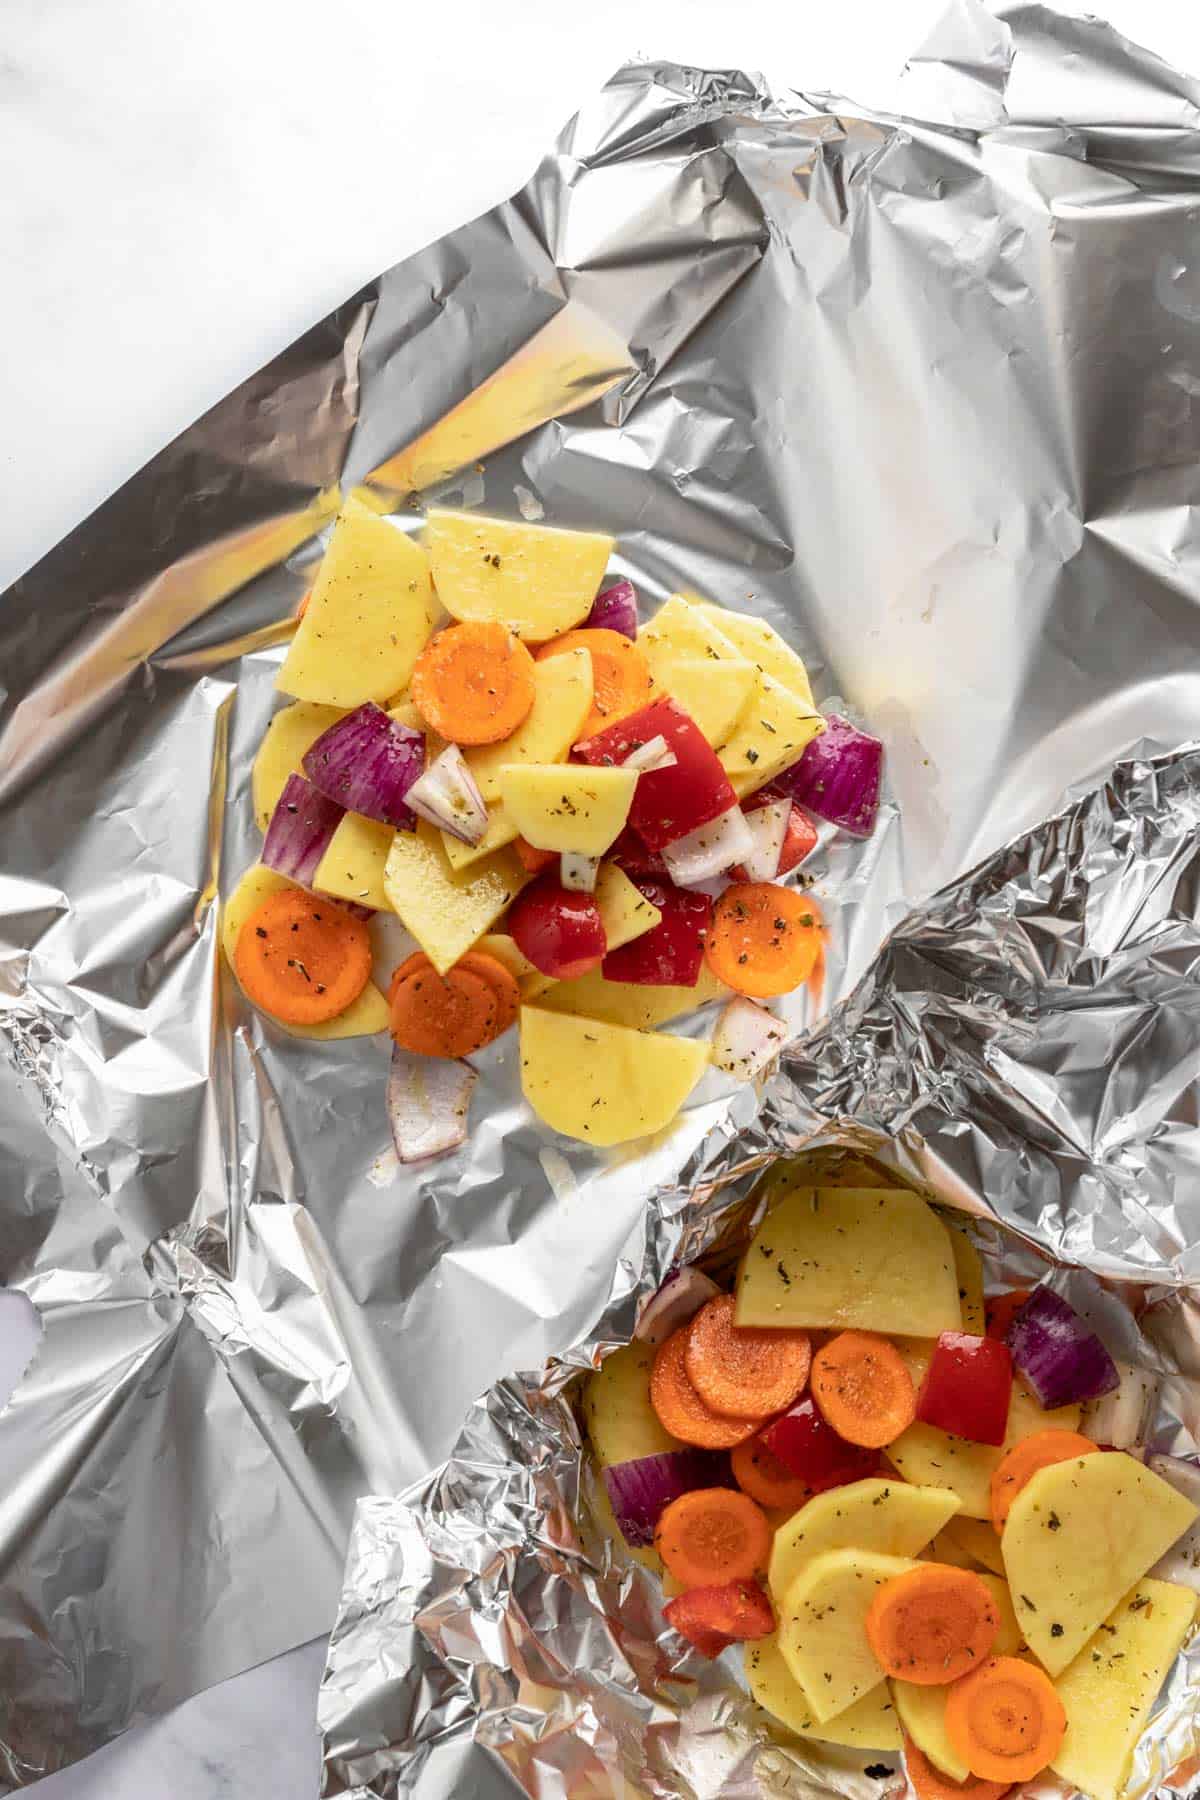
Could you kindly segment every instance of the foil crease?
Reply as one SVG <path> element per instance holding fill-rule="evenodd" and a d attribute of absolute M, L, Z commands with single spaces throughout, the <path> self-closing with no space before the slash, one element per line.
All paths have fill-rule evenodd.
<path fill-rule="evenodd" d="M 1196 85 L 1094 22 L 959 0 L 884 106 L 831 101 L 741 73 L 649 64 L 624 68 L 570 125 L 521 194 L 372 282 L 208 414 L 0 599 L 0 1026 L 9 1058 L 0 1089 L 0 1279 L 37 1306 L 43 1341 L 0 1426 L 0 1779 L 26 1784 L 189 1694 L 329 1628 L 357 1499 L 401 1491 L 448 1454 L 470 1404 L 498 1379 L 633 1323 L 635 1296 L 724 1213 L 728 1170 L 801 1142 L 819 1089 L 855 1091 L 850 1052 L 761 1095 L 710 1080 L 661 1139 L 606 1158 L 543 1133 L 516 1099 L 515 1053 L 503 1044 L 481 1059 L 470 1143 L 448 1160 L 399 1173 L 388 1161 L 382 1045 L 290 1041 L 244 1007 L 217 954 L 217 902 L 257 853 L 248 781 L 294 609 L 342 497 L 353 491 L 415 531 L 426 496 L 608 530 L 648 603 L 688 588 L 768 617 L 800 649 L 824 705 L 839 697 L 886 739 L 890 787 L 878 833 L 864 846 L 828 835 L 809 867 L 829 928 L 823 990 L 789 1015 L 801 1030 L 847 996 L 912 906 L 1039 821 L 1144 740 L 1165 750 L 1193 735 L 1200 691 L 1196 518 L 1200 109 Z M 1188 1229 L 1172 1160 L 1185 1154 L 1185 1101 L 1145 1149 L 1096 1104 L 1104 1177 L 1092 1176 L 1084 1124 L 1075 1156 L 1045 1151 L 1066 1236 L 1122 1278 L 1178 1283 Z M 1001 1042 L 1025 1080 L 1022 1102 L 986 1095 L 986 1130 L 1021 1132 L 1048 1083 L 1052 1125 L 1093 1103 Z M 454 1741 L 444 1791 L 468 1792 L 476 1747 Z M 957 1181 L 972 1178 L 971 1145 L 939 1145 Z M 505 1688 L 479 1660 L 482 1712 Z"/>
<path fill-rule="evenodd" d="M 635 1289 L 615 1297 L 589 1336 L 541 1369 L 501 1380 L 475 1405 L 445 1467 L 400 1495 L 360 1502 L 321 1695 L 327 1794 L 386 1800 L 405 1793 L 557 1797 L 640 1794 L 664 1800 L 773 1800 L 779 1795 L 879 1800 L 908 1792 L 897 1755 L 810 1747 L 776 1729 L 743 1691 L 737 1649 L 709 1666 L 665 1627 L 660 1584 L 597 1528 L 592 1511 L 596 1477 L 581 1440 L 575 1378 L 632 1334 L 637 1309 L 672 1265 L 705 1253 L 725 1261 L 746 1237 L 748 1199 L 761 1172 L 785 1153 L 870 1155 L 964 1215 L 994 1286 L 1051 1277 L 1124 1360 L 1153 1373 L 1158 1390 L 1147 1442 L 1191 1460 L 1200 1452 L 1200 1346 L 1194 1228 L 1200 938 L 1200 745 L 1158 758 L 1120 763 L 1108 781 L 917 908 L 891 938 L 861 984 L 765 1084 L 758 1119 L 738 1137 L 712 1135 L 690 1170 L 691 1186 L 650 1206 L 644 1260 Z M 1128 1800 L 1186 1800 L 1200 1771 L 1200 1636 L 1192 1636 L 1155 1707 L 1134 1761 Z M 1021 1792 L 1066 1795 L 1065 1784 L 1045 1777 Z"/>

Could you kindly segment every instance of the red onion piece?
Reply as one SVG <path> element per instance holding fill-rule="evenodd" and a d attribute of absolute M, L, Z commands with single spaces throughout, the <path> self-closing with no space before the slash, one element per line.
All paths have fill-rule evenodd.
<path fill-rule="evenodd" d="M 696 885 L 712 879 L 739 863 L 744 863 L 754 850 L 754 840 L 740 807 L 735 806 L 708 823 L 664 846 L 661 851 L 669 874 L 676 884 L 683 887 Z"/>
<path fill-rule="evenodd" d="M 688 1267 L 670 1272 L 642 1311 L 635 1333 L 636 1340 L 657 1347 L 695 1315 L 700 1308 L 721 1291 L 715 1283 L 697 1268 Z"/>
<path fill-rule="evenodd" d="M 423 734 L 399 723 L 374 702 L 368 702 L 337 721 L 313 743 L 302 759 L 305 773 L 318 789 L 345 808 L 402 830 L 415 830 L 416 818 L 404 798 L 425 767 L 425 742 Z"/>
<path fill-rule="evenodd" d="M 636 589 L 630 581 L 621 579 L 604 589 L 598 594 L 584 623 L 584 628 L 597 628 L 614 630 L 631 639 L 636 639 L 638 630 L 637 599 Z"/>
<path fill-rule="evenodd" d="M 344 807 L 324 794 L 303 776 L 293 774 L 288 777 L 268 825 L 261 855 L 262 864 L 304 886 L 310 886 L 319 864 L 345 814 Z"/>
<path fill-rule="evenodd" d="M 471 770 L 458 746 L 450 743 L 407 792 L 407 803 L 414 813 L 462 842 L 476 845 L 485 836 L 489 820 L 488 809 Z"/>
<path fill-rule="evenodd" d="M 677 766 L 677 757 L 669 747 L 664 736 L 658 734 L 631 751 L 624 759 L 621 766 L 639 773 L 650 773 L 656 770 Z"/>
<path fill-rule="evenodd" d="M 574 852 L 563 852 L 560 857 L 560 883 L 566 890 L 589 893 L 594 893 L 601 859 Z"/>
<path fill-rule="evenodd" d="M 459 1147 L 465 1140 L 470 1099 L 478 1075 L 464 1062 L 419 1056 L 395 1045 L 387 1084 L 386 1105 L 395 1148 L 401 1164 L 422 1161 Z"/>
<path fill-rule="evenodd" d="M 790 1036 L 787 1027 L 763 1006 L 740 995 L 727 1005 L 718 1018 L 712 1039 L 711 1056 L 713 1064 L 724 1072 L 742 1080 L 753 1080 L 778 1054 Z"/>
<path fill-rule="evenodd" d="M 1096 1399 L 1118 1387 L 1121 1379 L 1111 1355 L 1066 1300 L 1051 1289 L 1041 1285 L 1014 1316 L 1006 1336 L 1015 1366 L 1022 1372 L 1043 1408 L 1049 1410 L 1077 1402 Z"/>
<path fill-rule="evenodd" d="M 825 729 L 808 743 L 800 760 L 776 778 L 776 783 L 811 811 L 853 835 L 866 838 L 874 829 L 879 805 L 883 752 L 881 741 L 861 731 L 839 714 L 826 719 Z"/>
<path fill-rule="evenodd" d="M 610 1465 L 602 1472 L 616 1521 L 625 1541 L 633 1548 L 651 1543 L 660 1516 L 667 1505 L 684 1493 L 701 1488 L 730 1484 L 728 1457 L 696 1449 L 683 1449 Z"/>

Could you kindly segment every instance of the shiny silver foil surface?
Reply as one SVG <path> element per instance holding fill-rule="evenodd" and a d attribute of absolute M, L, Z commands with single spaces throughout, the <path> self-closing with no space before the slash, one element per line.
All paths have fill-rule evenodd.
<path fill-rule="evenodd" d="M 959 0 L 883 107 L 817 99 L 743 75 L 652 64 L 624 68 L 568 128 L 521 195 L 380 277 L 204 417 L 0 600 L 0 1278 L 37 1306 L 44 1338 L 0 1428 L 0 1780 L 25 1784 L 189 1694 L 330 1627 L 357 1499 L 397 1493 L 447 1455 L 472 1402 L 502 1377 L 628 1334 L 639 1295 L 716 1228 L 734 1170 L 808 1137 L 814 1107 L 861 1112 L 1039 1245 L 1151 1286 L 1186 1283 L 1191 1124 L 1175 1084 L 1188 1072 L 1186 880 L 1153 873 L 1160 797 L 1144 795 L 1111 825 L 1134 887 L 1180 936 L 1173 1007 L 1073 1075 L 1074 1036 L 1027 1067 L 1016 1003 L 987 989 L 1016 929 L 984 904 L 954 939 L 977 958 L 953 979 L 931 953 L 850 1041 L 836 1025 L 762 1095 L 710 1080 L 660 1140 L 603 1157 L 538 1128 L 519 1099 L 513 1048 L 482 1056 L 468 1145 L 444 1161 L 397 1171 L 383 1109 L 386 1044 L 290 1040 L 244 1006 L 219 959 L 218 904 L 257 852 L 248 781 L 292 615 L 342 495 L 363 493 L 416 531 L 425 497 L 610 531 L 647 608 L 681 587 L 769 617 L 804 655 L 823 703 L 839 699 L 886 740 L 890 789 L 875 838 L 861 846 L 829 834 L 809 866 L 830 930 L 824 985 L 790 1016 L 807 1027 L 846 997 L 911 910 L 1141 744 L 1170 749 L 1194 734 L 1200 703 L 1196 490 L 1200 463 L 1200 89 L 1095 23 Z M 468 1794 L 508 1780 L 479 1745 L 512 1746 L 511 1656 L 529 1654 L 532 1676 L 587 1670 L 609 1709 L 553 1736 L 530 1712 L 525 1781 L 593 1736 L 605 1793 L 611 1739 L 643 1729 L 660 1762 L 729 1757 L 724 1692 L 685 1738 L 612 1603 L 578 1608 L 572 1452 L 517 1382 L 474 1413 L 481 1446 L 414 1511 L 364 1503 L 326 1700 L 331 1782 L 385 1793 L 410 1777 L 413 1744 L 439 1741 L 421 1792 Z M 1129 892 L 1075 922 L 1041 921 L 1035 951 L 1107 966 Z M 1054 828 L 1012 857 L 1012 874 L 1052 893 L 1079 861 Z M 935 1131 L 919 1108 L 961 1094 L 957 1123 Z M 431 1624 L 414 1667 L 405 1606 Z M 444 1564 L 418 1547 L 445 1517 Z M 571 1580 L 529 1554 L 539 1533 Z M 589 1792 L 549 1771 L 539 1792 Z"/>

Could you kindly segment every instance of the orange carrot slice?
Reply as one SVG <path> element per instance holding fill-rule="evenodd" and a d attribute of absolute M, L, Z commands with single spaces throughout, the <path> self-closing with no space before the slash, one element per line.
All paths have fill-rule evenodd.
<path fill-rule="evenodd" d="M 825 1421 L 847 1442 L 870 1448 L 881 1448 L 894 1441 L 914 1422 L 917 1395 L 909 1371 L 898 1351 L 886 1338 L 867 1332 L 849 1331 L 840 1333 L 820 1348 L 813 1359 L 811 1383 L 813 1397 Z"/>
<path fill-rule="evenodd" d="M 610 629 L 585 627 L 570 631 L 542 646 L 537 652 L 538 661 L 579 648 L 589 651 L 593 673 L 593 705 L 579 735 L 582 740 L 639 710 L 649 701 L 652 685 L 650 670 L 643 655 L 634 642 L 620 633 Z"/>
<path fill-rule="evenodd" d="M 740 1488 L 766 1509 L 795 1512 L 812 1497 L 814 1490 L 789 1470 L 768 1448 L 760 1435 L 756 1435 L 731 1451 L 731 1462 L 734 1478 Z"/>
<path fill-rule="evenodd" d="M 919 1800 L 1002 1800 L 1009 1790 L 1010 1783 L 988 1781 L 970 1776 L 964 1783 L 955 1781 L 936 1768 L 907 1736 L 904 1741 L 905 1762 L 909 1780 Z"/>
<path fill-rule="evenodd" d="M 759 1421 L 771 1414 L 785 1410 L 802 1391 L 808 1376 L 811 1357 L 810 1339 L 804 1331 L 790 1329 L 739 1328 L 734 1324 L 735 1297 L 721 1294 L 706 1303 L 691 1321 L 685 1354 L 686 1376 L 709 1409 L 735 1418 Z"/>
<path fill-rule="evenodd" d="M 997 1532 L 1002 1532 L 1013 1502 L 1035 1473 L 1058 1462 L 1073 1460 L 1097 1452 L 1099 1446 L 1080 1434 L 1064 1430 L 1046 1429 L 1021 1440 L 1006 1453 L 992 1475 L 990 1485 L 990 1506 L 992 1522 Z"/>
<path fill-rule="evenodd" d="M 389 991 L 390 1025 L 394 1040 L 404 1048 L 419 1054 L 454 1060 L 490 1044 L 515 1021 L 520 997 L 514 977 L 494 958 L 475 952 L 466 955 L 442 976 L 423 953 L 416 953 L 395 971 Z"/>
<path fill-rule="evenodd" d="M 753 1436 L 761 1421 L 741 1421 L 715 1414 L 700 1398 L 687 1376 L 684 1359 L 690 1326 L 684 1326 L 665 1341 L 656 1353 L 650 1384 L 651 1403 L 663 1426 L 669 1433 L 685 1442 L 711 1449 L 729 1449 Z"/>
<path fill-rule="evenodd" d="M 947 1685 L 976 1668 L 991 1650 L 1000 1627 L 1000 1617 L 990 1590 L 977 1573 L 932 1561 L 887 1581 L 877 1592 L 866 1615 L 866 1635 L 873 1651 L 886 1675 L 919 1685 Z"/>
<path fill-rule="evenodd" d="M 810 897 L 775 883 L 738 883 L 726 889 L 716 902 L 704 950 L 712 973 L 737 992 L 764 999 L 785 994 L 808 979 L 818 964 L 822 944 L 820 916 Z"/>
<path fill-rule="evenodd" d="M 557 852 L 538 849 L 519 835 L 514 842 L 514 849 L 524 869 L 533 874 L 539 873 L 546 868 L 560 860 Z"/>
<path fill-rule="evenodd" d="M 410 685 L 411 696 L 422 716 L 439 736 L 463 746 L 496 742 L 511 735 L 529 714 L 535 695 L 534 663 L 531 654 L 510 629 L 497 622 L 466 622 L 450 626 L 432 637 L 416 661 Z"/>
<path fill-rule="evenodd" d="M 294 887 L 271 894 L 247 919 L 238 936 L 234 963 L 239 981 L 252 1002 L 285 1023 L 300 1025 L 322 1023 L 342 1013 L 365 989 L 371 972 L 371 946 L 366 924 L 333 902 Z"/>
<path fill-rule="evenodd" d="M 944 1724 L 952 1745 L 973 1774 L 985 1780 L 1015 1782 L 1028 1780 L 1043 1770 L 1059 1751 L 1067 1724 L 1063 1704 L 1045 1672 L 1034 1664 L 1012 1657 L 992 1658 L 953 1685 L 947 1693 Z"/>
<path fill-rule="evenodd" d="M 677 1497 L 662 1511 L 655 1534 L 654 1545 L 670 1574 L 686 1588 L 717 1586 L 750 1578 L 768 1562 L 772 1532 L 763 1510 L 747 1495 L 731 1488 L 694 1489 Z"/>
<path fill-rule="evenodd" d="M 305 615 L 312 596 L 312 589 L 306 591 L 297 605 L 294 612 L 294 618 L 298 621 L 302 620 Z"/>

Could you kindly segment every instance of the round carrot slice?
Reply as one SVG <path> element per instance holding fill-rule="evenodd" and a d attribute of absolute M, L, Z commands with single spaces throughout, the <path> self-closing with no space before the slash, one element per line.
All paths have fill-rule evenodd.
<path fill-rule="evenodd" d="M 783 995 L 809 979 L 817 965 L 822 945 L 822 921 L 810 897 L 774 883 L 735 883 L 716 900 L 704 951 L 712 973 L 735 991 L 760 999 Z"/>
<path fill-rule="evenodd" d="M 448 973 L 446 979 L 460 971 L 484 980 L 491 990 L 497 1005 L 489 1035 L 471 1048 L 481 1048 L 509 1029 L 516 1019 L 520 1002 L 520 992 L 516 980 L 499 960 L 484 952 L 472 951 L 464 954 Z M 400 988 L 416 973 L 433 979 L 428 991 L 408 987 L 405 1006 L 414 1006 L 419 993 L 425 993 L 425 1006 L 436 1004 L 437 984 L 442 981 L 425 952 L 413 952 L 393 971 L 387 997 L 391 1007 Z M 427 1018 L 416 1030 L 429 1030 L 429 1022 Z M 424 1050 L 424 1054 L 443 1054 L 439 1051 Z M 405 1043 L 405 1048 L 416 1049 L 415 1043 Z M 454 1055 L 469 1054 L 461 1050 Z"/>
<path fill-rule="evenodd" d="M 838 1334 L 818 1350 L 813 1360 L 811 1383 L 813 1399 L 827 1423 L 847 1442 L 870 1448 L 881 1448 L 894 1441 L 913 1423 L 916 1411 L 916 1393 L 909 1371 L 898 1351 L 887 1339 L 872 1333 L 849 1331 Z"/>
<path fill-rule="evenodd" d="M 876 1594 L 866 1615 L 866 1637 L 885 1674 L 918 1685 L 947 1685 L 976 1668 L 988 1656 L 1000 1628 L 1000 1618 L 991 1592 L 977 1573 L 932 1561 L 885 1582 Z"/>
<path fill-rule="evenodd" d="M 731 1488 L 694 1489 L 679 1496 L 662 1511 L 655 1534 L 655 1546 L 670 1574 L 686 1588 L 717 1586 L 752 1577 L 768 1560 L 772 1537 L 771 1528 L 761 1508 L 746 1494 Z"/>
<path fill-rule="evenodd" d="M 390 1000 L 390 1029 L 397 1045 L 419 1054 L 446 1059 L 457 1059 L 483 1047 L 497 1035 L 499 1004 L 495 991 L 481 975 L 456 965 L 441 976 L 431 965 L 413 970 L 396 982 Z"/>
<path fill-rule="evenodd" d="M 1010 1783 L 987 1781 L 972 1777 L 960 1783 L 945 1775 L 928 1760 L 911 1739 L 904 1737 L 905 1764 L 910 1782 L 919 1800 L 1002 1800 L 1009 1790 Z"/>
<path fill-rule="evenodd" d="M 239 982 L 253 1003 L 287 1024 L 305 1025 L 322 1023 L 344 1012 L 365 989 L 371 972 L 371 947 L 367 925 L 336 904 L 295 887 L 273 893 L 248 917 L 239 934 L 235 952 L 235 967 Z"/>
<path fill-rule="evenodd" d="M 597 627 L 571 630 L 542 646 L 536 653 L 539 661 L 579 648 L 589 651 L 593 673 L 593 707 L 578 734 L 581 739 L 593 735 L 644 706 L 650 697 L 652 680 L 649 668 L 642 653 L 633 641 L 616 631 Z"/>
<path fill-rule="evenodd" d="M 665 1429 L 684 1442 L 711 1449 L 729 1449 L 753 1436 L 761 1421 L 740 1421 L 714 1413 L 701 1399 L 688 1378 L 684 1362 L 689 1325 L 673 1333 L 658 1349 L 651 1374 L 650 1395 L 653 1407 Z"/>
<path fill-rule="evenodd" d="M 990 1781 L 1021 1782 L 1041 1773 L 1059 1751 L 1066 1728 L 1065 1708 L 1047 1675 L 1037 1665 L 1012 1657 L 992 1658 L 954 1684 L 947 1693 L 944 1724 L 952 1745 L 973 1774 Z"/>
<path fill-rule="evenodd" d="M 693 1318 L 688 1334 L 685 1358 L 686 1375 L 704 1403 L 714 1411 L 731 1417 L 759 1421 L 771 1414 L 785 1410 L 802 1391 L 808 1376 L 811 1357 L 810 1340 L 805 1332 L 792 1329 L 739 1328 L 734 1324 L 735 1297 L 721 1294 L 708 1301 Z"/>
<path fill-rule="evenodd" d="M 485 952 L 471 951 L 463 955 L 454 967 L 467 969 L 486 980 L 496 996 L 498 1012 L 493 1037 L 498 1037 L 515 1023 L 520 1005 L 520 991 L 516 978 L 498 959 Z"/>
<path fill-rule="evenodd" d="M 740 1488 L 764 1508 L 788 1512 L 795 1512 L 812 1497 L 814 1490 L 789 1470 L 768 1448 L 759 1434 L 732 1449 L 731 1462 L 734 1478 Z"/>
<path fill-rule="evenodd" d="M 1098 1445 L 1080 1434 L 1064 1430 L 1048 1429 L 1032 1434 L 1015 1445 L 1006 1453 L 992 1474 L 990 1485 L 990 1507 L 993 1526 L 997 1532 L 1002 1532 L 1012 1505 L 1021 1491 L 1035 1473 L 1058 1462 L 1069 1461 L 1098 1452 Z"/>
<path fill-rule="evenodd" d="M 466 622 L 449 626 L 432 637 L 418 658 L 411 678 L 411 696 L 421 715 L 441 738 L 464 746 L 496 742 L 510 736 L 530 713 L 535 694 L 534 664 L 531 654 L 510 629 L 497 622 Z"/>

